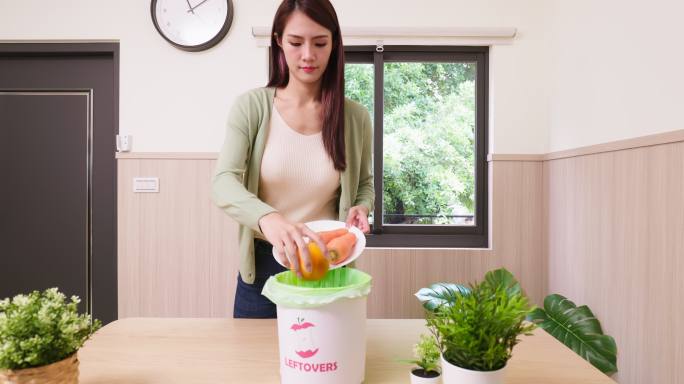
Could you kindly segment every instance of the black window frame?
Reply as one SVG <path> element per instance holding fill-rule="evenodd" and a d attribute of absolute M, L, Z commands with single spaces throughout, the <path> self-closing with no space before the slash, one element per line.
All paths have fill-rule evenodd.
<path fill-rule="evenodd" d="M 489 223 L 488 166 L 486 153 L 488 148 L 488 65 L 489 51 L 488 47 L 472 46 L 383 46 L 381 50 L 375 46 L 345 46 L 345 63 L 374 64 L 374 131 L 373 135 L 375 204 L 374 221 L 371 232 L 367 237 L 367 247 L 453 248 L 485 248 L 489 246 L 488 227 Z M 476 105 L 475 170 L 475 210 L 474 214 L 475 226 L 442 225 L 395 225 L 383 224 L 383 155 L 383 141 L 384 62 L 476 62 Z"/>

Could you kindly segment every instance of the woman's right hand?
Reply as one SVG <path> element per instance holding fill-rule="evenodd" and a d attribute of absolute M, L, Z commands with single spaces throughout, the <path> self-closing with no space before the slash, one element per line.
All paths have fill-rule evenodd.
<path fill-rule="evenodd" d="M 312 270 L 311 259 L 308 250 L 307 243 L 302 236 L 306 236 L 317 243 L 326 258 L 330 258 L 325 244 L 317 234 L 302 223 L 292 223 L 276 211 L 263 216 L 259 220 L 259 225 L 263 234 L 276 250 L 276 254 L 283 265 L 297 273 L 298 277 L 302 278 L 300 270 L 300 261 L 297 255 L 297 248 L 301 254 L 301 262 L 308 273 Z"/>

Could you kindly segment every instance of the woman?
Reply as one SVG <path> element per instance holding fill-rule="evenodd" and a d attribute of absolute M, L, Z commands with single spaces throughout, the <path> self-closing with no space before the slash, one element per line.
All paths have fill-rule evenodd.
<path fill-rule="evenodd" d="M 359 104 L 344 98 L 344 54 L 340 29 L 335 11 L 328 0 L 284 0 L 278 9 L 274 19 L 271 39 L 273 70 L 267 87 L 253 90 L 238 97 L 230 113 L 225 142 L 219 157 L 213 181 L 213 198 L 215 203 L 240 224 L 240 257 L 238 281 L 235 298 L 234 317 L 261 318 L 276 318 L 276 306 L 260 293 L 269 276 L 284 270 L 273 258 L 272 247 L 283 264 L 299 272 L 300 268 L 297 250 L 302 254 L 303 269 L 311 270 L 311 262 L 303 237 L 307 236 L 318 244 L 327 256 L 325 245 L 317 235 L 303 223 L 323 219 L 340 220 L 357 227 L 365 233 L 369 232 L 368 214 L 373 208 L 374 196 L 371 156 L 372 131 L 369 113 Z"/>

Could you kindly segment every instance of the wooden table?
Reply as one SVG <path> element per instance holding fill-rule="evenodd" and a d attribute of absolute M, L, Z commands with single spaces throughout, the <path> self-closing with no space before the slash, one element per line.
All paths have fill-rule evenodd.
<path fill-rule="evenodd" d="M 228 319 L 191 319 L 131 318 L 116 321 L 105 326 L 92 337 L 79 352 L 81 384 L 101 384 L 210 383 L 279 383 L 279 362 L 276 320 Z M 508 365 L 506 384 L 600 384 L 616 383 L 542 330 L 537 328 L 533 336 L 524 337 L 514 350 L 514 356 Z M 366 383 L 408 383 L 410 366 L 396 361 L 411 358 L 411 348 L 420 333 L 427 333 L 423 320 L 372 319 L 367 322 L 367 346 Z"/>

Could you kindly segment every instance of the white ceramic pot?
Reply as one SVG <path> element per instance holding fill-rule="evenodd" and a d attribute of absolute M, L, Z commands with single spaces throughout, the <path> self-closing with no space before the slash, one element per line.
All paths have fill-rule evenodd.
<path fill-rule="evenodd" d="M 411 384 L 441 384 L 441 375 L 435 376 L 437 377 L 428 378 L 422 377 L 415 374 L 413 369 L 410 373 Z"/>
<path fill-rule="evenodd" d="M 495 371 L 477 371 L 465 369 L 452 364 L 445 360 L 443 356 L 441 356 L 441 363 L 443 382 L 445 384 L 503 384 L 504 380 L 504 373 L 505 367 Z"/>

